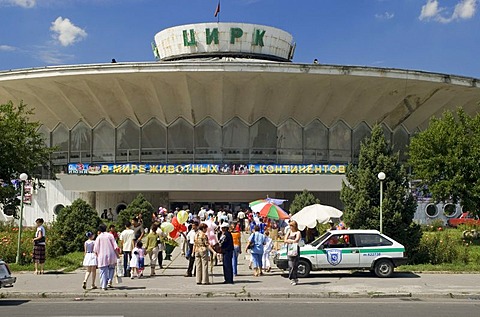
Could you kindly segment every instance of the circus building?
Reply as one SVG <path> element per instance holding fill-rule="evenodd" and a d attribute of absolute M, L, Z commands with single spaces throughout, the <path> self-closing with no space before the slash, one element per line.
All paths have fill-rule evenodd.
<path fill-rule="evenodd" d="M 32 189 L 31 202 L 25 211 L 27 225 L 40 216 L 50 222 L 59 210 L 80 196 L 101 212 L 105 208 L 120 211 L 140 192 L 155 206 L 197 209 L 205 205 L 233 210 L 248 206 L 247 202 L 267 196 L 292 200 L 295 193 L 307 189 L 319 197 L 322 203 L 342 207 L 339 195 L 346 165 L 357 161 L 361 139 L 368 136 L 374 123 L 381 123 L 386 137 L 405 161 L 405 151 L 412 134 L 427 127 L 430 117 L 461 106 L 469 113 L 477 113 L 480 99 L 479 79 L 420 71 L 397 69 L 292 62 L 295 49 L 293 35 L 269 26 L 239 23 L 200 23 L 169 28 L 157 33 L 152 44 L 155 61 L 61 66 L 0 71 L 0 102 L 24 102 L 35 109 L 34 120 L 40 121 L 46 145 L 58 147 L 50 162 L 57 179 L 51 179 L 47 172 L 34 181 L 44 186 Z M 419 218 L 444 216 L 443 206 L 430 205 L 427 199 L 417 212 Z"/>

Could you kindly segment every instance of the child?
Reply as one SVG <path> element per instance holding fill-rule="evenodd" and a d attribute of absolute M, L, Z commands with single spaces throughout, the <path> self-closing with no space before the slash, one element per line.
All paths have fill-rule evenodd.
<path fill-rule="evenodd" d="M 269 231 L 265 231 L 265 240 L 264 251 L 262 261 L 264 271 L 269 272 L 270 272 L 271 268 L 270 260 L 269 257 L 273 247 L 273 240 L 269 237 L 270 233 Z"/>
<path fill-rule="evenodd" d="M 131 280 L 135 277 L 140 277 L 143 275 L 144 261 L 145 250 L 143 248 L 143 243 L 139 240 L 136 244 L 135 248 L 132 251 L 132 257 L 130 261 L 130 268 L 132 269 Z"/>
<path fill-rule="evenodd" d="M 90 275 L 92 275 L 92 289 L 96 289 L 95 282 L 96 278 L 97 260 L 95 253 L 93 252 L 95 240 L 95 236 L 91 231 L 86 233 L 87 240 L 84 244 L 84 256 L 83 265 L 86 269 L 85 277 L 83 283 L 83 289 L 86 289 L 87 282 Z"/>

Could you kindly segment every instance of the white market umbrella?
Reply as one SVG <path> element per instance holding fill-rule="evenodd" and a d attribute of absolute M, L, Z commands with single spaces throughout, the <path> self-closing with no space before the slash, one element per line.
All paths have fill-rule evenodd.
<path fill-rule="evenodd" d="M 302 209 L 291 217 L 291 220 L 295 220 L 297 222 L 299 230 L 303 230 L 307 227 L 310 228 L 314 228 L 318 223 L 323 224 L 327 223 L 333 219 L 339 219 L 343 214 L 343 212 L 332 206 L 317 204 L 307 206 Z"/>

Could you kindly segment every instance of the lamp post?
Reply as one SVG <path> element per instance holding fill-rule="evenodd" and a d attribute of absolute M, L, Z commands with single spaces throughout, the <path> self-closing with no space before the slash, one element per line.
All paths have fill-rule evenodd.
<path fill-rule="evenodd" d="M 20 262 L 20 254 L 21 238 L 23 226 L 23 214 L 24 196 L 24 192 L 25 182 L 28 178 L 28 176 L 26 173 L 22 173 L 19 177 L 21 182 L 20 183 L 21 188 L 20 213 L 19 224 L 18 237 L 17 248 L 16 263 L 19 264 Z"/>
<path fill-rule="evenodd" d="M 380 172 L 377 176 L 380 181 L 380 233 L 384 232 L 383 231 L 383 191 L 383 182 L 386 177 L 386 175 L 384 172 Z"/>

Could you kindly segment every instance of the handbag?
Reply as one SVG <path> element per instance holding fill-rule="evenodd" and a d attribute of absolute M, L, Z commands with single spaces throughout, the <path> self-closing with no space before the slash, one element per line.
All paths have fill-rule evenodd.
<path fill-rule="evenodd" d="M 45 240 L 45 236 L 43 236 L 39 239 L 37 240 L 34 240 L 34 245 L 40 245 L 41 243 L 45 243 L 46 239 Z"/>
<path fill-rule="evenodd" d="M 254 247 L 255 243 L 254 241 L 255 237 L 255 232 L 252 237 L 252 239 L 247 246 L 247 250 L 250 249 L 252 249 Z"/>
<path fill-rule="evenodd" d="M 298 256 L 298 243 L 291 243 L 293 244 L 288 244 L 287 249 L 287 255 L 291 257 L 295 257 Z"/>

